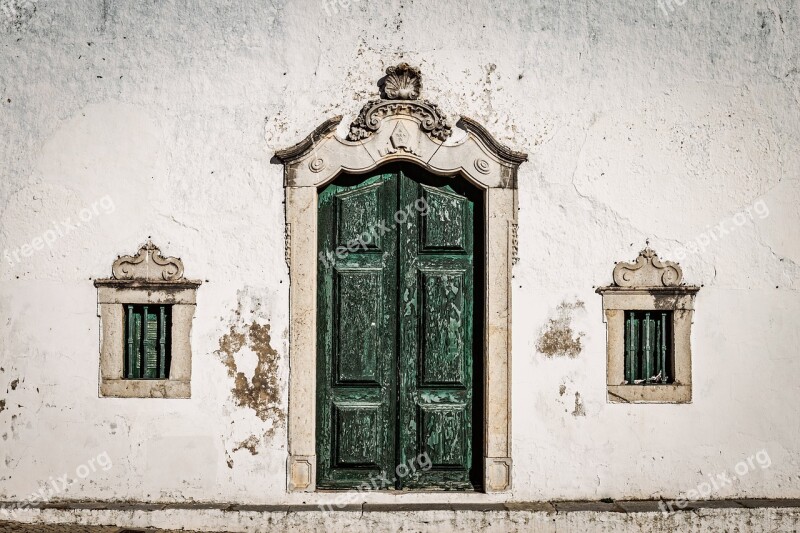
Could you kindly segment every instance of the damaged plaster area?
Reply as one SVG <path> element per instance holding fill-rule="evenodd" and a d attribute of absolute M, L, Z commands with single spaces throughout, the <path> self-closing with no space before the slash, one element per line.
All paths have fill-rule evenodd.
<path fill-rule="evenodd" d="M 573 313 L 578 310 L 585 311 L 585 303 L 580 300 L 569 302 L 564 300 L 556 309 L 554 314 L 543 327 L 536 343 L 537 351 L 549 357 L 564 357 L 575 358 L 581 353 L 582 347 L 581 340 L 585 333 L 574 331 L 572 325 Z"/>
<path fill-rule="evenodd" d="M 0 0 L 0 13 L 2 16 L 3 25 L 7 28 L 17 31 L 21 31 L 33 17 L 37 10 L 36 0 Z"/>
<path fill-rule="evenodd" d="M 576 390 L 576 384 L 573 377 L 565 376 L 558 388 L 558 395 L 556 402 L 558 409 L 570 414 L 574 417 L 586 417 L 587 415 L 583 397 L 580 392 Z"/>
<path fill-rule="evenodd" d="M 219 349 L 215 352 L 227 369 L 228 376 L 235 380 L 231 392 L 236 406 L 249 409 L 261 420 L 267 424 L 264 435 L 267 439 L 274 436 L 275 430 L 285 425 L 285 413 L 281 404 L 281 389 L 279 373 L 279 354 L 271 343 L 270 324 L 262 324 L 254 320 L 245 324 L 241 318 L 241 311 L 236 311 L 237 320 L 229 326 L 229 331 L 219 339 Z M 258 437 L 252 436 L 239 444 L 234 450 L 246 449 L 255 456 Z M 255 367 L 251 374 L 245 371 L 246 360 L 255 356 Z"/>
<path fill-rule="evenodd" d="M 249 451 L 251 455 L 257 455 L 258 453 L 256 447 L 258 444 L 258 439 L 254 436 L 250 436 L 245 440 L 239 443 L 232 451 L 235 452 L 243 449 Z"/>
<path fill-rule="evenodd" d="M 571 414 L 576 417 L 585 417 L 586 413 L 584 407 L 583 401 L 579 392 L 575 392 L 575 405 L 574 409 Z"/>

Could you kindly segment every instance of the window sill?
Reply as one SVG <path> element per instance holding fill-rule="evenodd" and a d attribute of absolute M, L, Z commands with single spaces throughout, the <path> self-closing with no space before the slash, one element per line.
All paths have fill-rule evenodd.
<path fill-rule="evenodd" d="M 607 385 L 608 403 L 691 403 L 692 398 L 691 391 L 691 385 L 685 384 L 670 384 L 652 385 L 635 384 L 631 385 Z"/>
<path fill-rule="evenodd" d="M 100 386 L 100 394 L 102 397 L 129 398 L 172 398 L 181 399 L 190 398 L 191 394 L 190 381 L 151 379 L 103 379 Z"/>

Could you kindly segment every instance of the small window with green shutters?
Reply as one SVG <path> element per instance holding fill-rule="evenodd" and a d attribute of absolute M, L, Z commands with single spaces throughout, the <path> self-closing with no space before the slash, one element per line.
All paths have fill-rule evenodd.
<path fill-rule="evenodd" d="M 625 311 L 625 351 L 624 372 L 626 384 L 661 384 L 672 383 L 674 379 L 672 368 L 672 311 L 653 311 Z"/>
<path fill-rule="evenodd" d="M 126 342 L 124 372 L 124 379 L 169 379 L 170 351 L 171 305 L 140 305 L 126 304 L 125 309 L 125 330 Z"/>

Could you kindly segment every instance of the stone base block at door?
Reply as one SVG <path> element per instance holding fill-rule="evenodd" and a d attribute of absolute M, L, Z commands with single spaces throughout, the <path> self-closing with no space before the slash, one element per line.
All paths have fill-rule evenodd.
<path fill-rule="evenodd" d="M 288 469 L 289 473 L 288 492 L 312 492 L 315 490 L 316 466 L 316 456 L 290 456 L 288 460 Z"/>
<path fill-rule="evenodd" d="M 512 462 L 511 458 L 485 458 L 485 492 L 504 492 L 511 489 L 511 478 Z"/>

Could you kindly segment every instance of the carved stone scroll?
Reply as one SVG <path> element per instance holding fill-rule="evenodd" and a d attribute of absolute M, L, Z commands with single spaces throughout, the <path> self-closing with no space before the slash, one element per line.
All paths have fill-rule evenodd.
<path fill-rule="evenodd" d="M 177 281 L 182 280 L 184 269 L 182 261 L 175 257 L 163 257 L 159 248 L 149 241 L 140 248 L 135 256 L 126 255 L 118 258 L 112 265 L 112 272 L 114 279 L 121 280 Z"/>
<path fill-rule="evenodd" d="M 679 286 L 682 282 L 683 274 L 679 265 L 670 261 L 661 261 L 655 251 L 648 247 L 641 251 L 634 263 L 619 262 L 613 270 L 613 280 L 616 285 L 622 287 L 664 287 Z"/>

